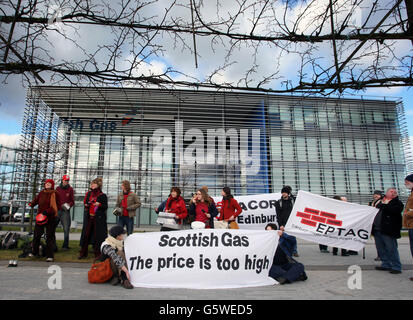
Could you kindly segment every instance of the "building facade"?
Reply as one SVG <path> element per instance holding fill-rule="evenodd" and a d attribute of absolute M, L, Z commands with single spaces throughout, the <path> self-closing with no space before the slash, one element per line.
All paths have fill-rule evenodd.
<path fill-rule="evenodd" d="M 22 136 L 18 158 L 15 193 L 21 199 L 30 200 L 46 178 L 60 179 L 63 174 L 68 174 L 75 190 L 77 204 L 73 213 L 76 220 L 82 221 L 84 196 L 91 180 L 98 176 L 104 179 L 104 192 L 108 195 L 111 212 L 122 181 L 128 179 L 143 203 L 136 224 L 141 225 L 155 224 L 156 215 L 153 209 L 168 197 L 171 186 L 179 186 L 187 200 L 200 186 L 207 185 L 212 196 L 219 196 L 224 186 L 229 186 L 235 195 L 279 192 L 284 185 L 291 186 L 295 194 L 299 189 L 329 197 L 336 195 L 346 196 L 351 202 L 367 204 L 374 190 L 395 186 L 403 197 L 407 195 L 403 183 L 410 162 L 403 106 L 399 100 L 320 98 L 243 93 L 125 88 L 55 87 L 40 86 L 29 88 L 27 95 L 27 105 L 22 125 Z M 109 222 L 114 222 L 116 218 L 109 213 Z"/>

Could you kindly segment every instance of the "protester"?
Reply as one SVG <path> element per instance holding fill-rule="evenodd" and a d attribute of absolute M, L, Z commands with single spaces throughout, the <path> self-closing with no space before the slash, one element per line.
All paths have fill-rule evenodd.
<path fill-rule="evenodd" d="M 214 217 L 218 216 L 218 211 L 213 201 L 206 191 L 201 188 L 197 192 L 193 198 L 189 208 L 189 214 L 196 217 L 194 221 L 201 222 L 205 224 L 205 228 L 214 228 Z"/>
<path fill-rule="evenodd" d="M 82 231 L 80 241 L 80 246 L 81 248 L 78 259 L 86 258 L 88 254 L 88 245 L 93 243 L 95 258 L 99 257 L 100 253 L 100 247 L 102 243 L 107 237 L 107 210 L 108 206 L 107 201 L 107 196 L 102 191 L 103 182 L 101 178 L 96 178 L 91 183 L 90 188 L 91 190 L 86 193 L 84 200 L 84 214 Z"/>
<path fill-rule="evenodd" d="M 375 190 L 373 194 L 373 199 L 368 204 L 369 206 L 376 207 L 381 201 L 381 200 L 383 197 L 382 191 L 379 190 Z M 381 261 L 381 259 L 377 250 L 377 257 L 373 260 L 377 261 Z M 375 243 L 377 249 L 377 247 L 376 238 L 373 236 Z"/>
<path fill-rule="evenodd" d="M 369 202 L 368 205 L 374 207 L 376 207 L 379 202 L 380 204 L 380 202 L 383 197 L 382 191 L 378 190 L 375 190 L 372 197 L 372 201 Z"/>
<path fill-rule="evenodd" d="M 207 186 L 202 186 L 201 189 L 203 189 L 208 195 L 211 202 L 215 204 L 215 202 L 213 198 L 209 196 L 209 190 Z M 197 198 L 197 194 L 193 194 L 192 198 L 191 199 L 189 204 L 191 204 L 195 202 Z"/>
<path fill-rule="evenodd" d="M 382 200 L 377 206 L 380 210 L 376 216 L 373 223 L 373 232 L 376 239 L 377 250 L 382 262 L 381 266 L 376 266 L 377 270 L 389 271 L 394 274 L 400 274 L 402 269 L 398 249 L 397 239 L 401 237 L 402 217 L 403 203 L 399 200 L 397 192 L 395 188 L 389 188 Z"/>
<path fill-rule="evenodd" d="M 236 223 L 236 217 L 240 215 L 242 213 L 242 209 L 239 204 L 234 198 L 229 187 L 224 187 L 221 193 L 223 197 L 219 215 L 218 220 L 228 222 L 230 225 L 231 221 Z"/>
<path fill-rule="evenodd" d="M 345 252 L 349 255 L 358 255 L 358 252 L 352 250 L 348 250 Z M 342 197 L 341 195 L 340 200 L 346 202 L 348 201 L 347 197 L 343 196 Z"/>
<path fill-rule="evenodd" d="M 409 238 L 410 244 L 410 248 L 412 256 L 413 256 L 413 174 L 409 174 L 405 179 L 405 185 L 411 192 L 406 203 L 405 209 L 403 213 L 403 227 L 407 229 L 408 229 Z M 410 277 L 410 280 L 413 281 L 413 277 Z"/>
<path fill-rule="evenodd" d="M 54 188 L 54 181 L 51 179 L 47 179 L 44 184 L 44 188 L 29 204 L 30 207 L 38 206 L 32 246 L 32 252 L 28 257 L 40 257 L 39 253 L 40 239 L 46 230 L 46 262 L 54 262 L 55 231 L 56 227 L 56 218 L 58 214 L 59 194 Z"/>
<path fill-rule="evenodd" d="M 284 232 L 284 226 L 278 232 L 279 236 L 279 240 L 277 248 L 274 256 L 273 263 L 271 267 L 269 272 L 269 276 L 273 278 L 277 281 L 282 285 L 288 283 L 292 283 L 296 281 L 304 281 L 308 278 L 304 270 L 304 265 L 298 262 L 292 258 L 293 249 L 296 241 L 295 237 L 290 236 Z M 277 225 L 271 223 L 266 226 L 265 230 L 277 230 Z"/>
<path fill-rule="evenodd" d="M 346 197 L 337 196 L 337 195 L 332 198 L 336 200 L 345 201 L 346 203 L 347 199 Z M 349 255 L 346 249 L 341 249 L 341 256 L 349 256 Z M 338 253 L 338 249 L 339 248 L 335 247 L 333 249 L 333 255 L 335 255 L 335 257 Z M 346 200 L 343 200 L 344 199 Z"/>
<path fill-rule="evenodd" d="M 62 224 L 64 235 L 64 241 L 62 247 L 62 249 L 66 250 L 70 249 L 69 246 L 69 237 L 71 224 L 70 209 L 75 205 L 74 198 L 74 192 L 73 188 L 69 184 L 70 179 L 68 175 L 64 175 L 60 184 L 56 189 L 59 195 L 60 203 L 59 205 L 58 216 L 56 220 L 56 227 L 60 223 Z"/>
<path fill-rule="evenodd" d="M 124 250 L 125 231 L 123 226 L 115 225 L 109 231 L 109 235 L 101 245 L 101 255 L 100 260 L 104 261 L 109 257 L 111 268 L 113 272 L 113 276 L 110 282 L 112 285 L 116 285 L 120 283 L 124 288 L 129 289 L 134 289 L 130 282 L 130 276 L 129 272 L 127 268 L 127 264 L 125 255 Z"/>
<path fill-rule="evenodd" d="M 285 226 L 286 225 L 292 210 L 295 202 L 295 198 L 292 194 L 292 190 L 290 186 L 284 186 L 281 191 L 281 199 L 280 199 L 276 202 L 275 207 L 277 217 L 277 221 L 280 228 Z M 298 257 L 297 247 L 295 246 L 293 249 L 293 256 Z"/>
<path fill-rule="evenodd" d="M 172 187 L 171 190 L 170 195 L 166 203 L 164 212 L 170 213 L 174 213 L 175 215 L 175 219 L 178 225 L 182 225 L 183 221 L 183 220 L 187 215 L 188 213 L 186 207 L 185 202 L 182 196 L 181 195 L 181 190 L 177 187 Z M 162 226 L 160 231 L 168 231 L 177 230 L 169 227 Z"/>
<path fill-rule="evenodd" d="M 136 210 L 141 206 L 140 198 L 134 193 L 131 190 L 130 181 L 124 180 L 121 185 L 122 193 L 118 196 L 116 204 L 116 208 L 120 208 L 121 212 L 119 218 L 118 223 L 122 228 L 126 225 L 127 234 L 129 235 L 133 233 L 134 223 L 134 218 L 136 214 Z"/>

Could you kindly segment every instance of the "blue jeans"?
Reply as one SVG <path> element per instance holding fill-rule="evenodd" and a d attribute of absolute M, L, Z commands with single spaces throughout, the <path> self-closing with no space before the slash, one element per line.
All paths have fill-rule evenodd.
<path fill-rule="evenodd" d="M 56 228 L 59 223 L 59 221 L 62 225 L 64 233 L 64 241 L 62 247 L 63 248 L 68 248 L 69 244 L 69 237 L 71 222 L 70 211 L 62 209 L 64 210 L 58 210 L 58 216 L 56 220 Z"/>
<path fill-rule="evenodd" d="M 126 226 L 127 235 L 129 235 L 133 233 L 134 225 L 134 218 L 132 218 L 125 216 L 120 216 L 118 221 L 118 225 L 119 225 L 122 227 Z"/>
<path fill-rule="evenodd" d="M 401 271 L 402 267 L 400 260 L 398 249 L 397 239 L 383 234 L 377 231 L 374 234 L 377 250 L 381 259 L 383 268 L 388 268 L 394 270 Z"/>

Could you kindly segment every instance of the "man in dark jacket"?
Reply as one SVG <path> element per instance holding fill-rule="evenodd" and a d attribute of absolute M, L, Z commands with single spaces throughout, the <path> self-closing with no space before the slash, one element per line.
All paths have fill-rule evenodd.
<path fill-rule="evenodd" d="M 69 250 L 69 236 L 71 223 L 70 210 L 74 205 L 74 192 L 73 188 L 69 184 L 70 179 L 68 175 L 63 175 L 61 184 L 55 189 L 59 194 L 60 201 L 58 209 L 58 216 L 56 220 L 56 226 L 61 222 L 63 228 L 64 234 L 64 241 L 61 249 Z"/>
<path fill-rule="evenodd" d="M 280 229 L 285 226 L 288 220 L 294 205 L 295 199 L 295 197 L 291 195 L 292 189 L 288 186 L 284 186 L 281 191 L 281 199 L 277 201 L 275 207 L 278 225 Z M 296 244 L 293 250 L 293 256 L 298 257 L 297 248 Z"/>
<path fill-rule="evenodd" d="M 269 272 L 269 276 L 273 278 L 278 281 L 281 285 L 287 283 L 292 283 L 296 281 L 305 281 L 307 278 L 306 274 L 304 270 L 304 265 L 298 262 L 292 258 L 292 253 L 294 245 L 296 241 L 295 238 L 283 232 L 283 226 L 282 229 L 278 231 L 280 237 L 279 241 L 274 257 L 272 266 Z M 266 226 L 266 230 L 276 230 L 277 228 L 275 224 L 270 223 Z"/>
<path fill-rule="evenodd" d="M 402 227 L 402 217 L 403 203 L 399 200 L 397 192 L 395 188 L 389 188 L 382 200 L 377 206 L 380 210 L 376 216 L 373 225 L 373 234 L 375 238 L 377 250 L 381 259 L 382 263 L 381 267 L 376 267 L 377 270 L 389 271 L 394 274 L 400 274 L 402 269 L 398 249 L 397 239 L 401 237 L 400 231 Z"/>

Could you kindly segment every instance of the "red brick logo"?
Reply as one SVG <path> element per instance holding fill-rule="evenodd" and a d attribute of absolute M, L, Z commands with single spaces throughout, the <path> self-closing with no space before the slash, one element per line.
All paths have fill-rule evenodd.
<path fill-rule="evenodd" d="M 318 222 L 333 226 L 338 227 L 342 226 L 342 221 L 336 219 L 336 214 L 331 213 L 314 209 L 305 207 L 304 212 L 297 211 L 297 216 L 301 218 L 301 223 L 309 226 L 316 227 Z"/>

